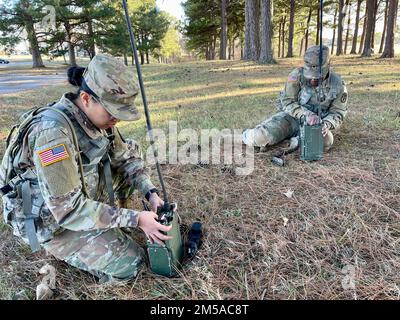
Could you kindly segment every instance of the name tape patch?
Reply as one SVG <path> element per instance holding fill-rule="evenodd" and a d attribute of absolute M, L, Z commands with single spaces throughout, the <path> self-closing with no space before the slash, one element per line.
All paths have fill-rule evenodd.
<path fill-rule="evenodd" d="M 55 163 L 63 160 L 69 158 L 69 155 L 67 150 L 64 144 L 60 144 L 42 151 L 39 151 L 38 153 L 41 163 L 43 167 L 48 166 Z"/>

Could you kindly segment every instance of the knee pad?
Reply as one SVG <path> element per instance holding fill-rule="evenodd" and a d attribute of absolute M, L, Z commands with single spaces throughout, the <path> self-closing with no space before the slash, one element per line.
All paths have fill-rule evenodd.
<path fill-rule="evenodd" d="M 328 131 L 327 135 L 324 138 L 324 152 L 325 152 L 329 151 L 332 147 L 334 142 L 334 137 L 331 131 Z"/>
<path fill-rule="evenodd" d="M 263 147 L 270 144 L 271 140 L 271 139 L 267 130 L 265 130 L 262 126 L 258 126 L 257 128 L 245 130 L 242 135 L 242 142 L 247 145 L 251 147 Z"/>

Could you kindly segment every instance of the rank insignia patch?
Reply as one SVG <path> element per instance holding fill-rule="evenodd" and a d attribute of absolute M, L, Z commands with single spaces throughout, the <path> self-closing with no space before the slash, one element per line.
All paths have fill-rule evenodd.
<path fill-rule="evenodd" d="M 50 165 L 63 160 L 69 158 L 69 155 L 64 144 L 60 144 L 42 151 L 39 151 L 38 154 L 43 167 Z"/>

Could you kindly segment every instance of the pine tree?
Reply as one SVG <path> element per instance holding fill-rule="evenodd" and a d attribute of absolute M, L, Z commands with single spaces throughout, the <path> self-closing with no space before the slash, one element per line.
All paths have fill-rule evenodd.
<path fill-rule="evenodd" d="M 38 6 L 36 1 L 28 0 L 19 0 L 15 1 L 11 0 L 5 0 L 0 7 L 0 43 L 7 46 L 11 47 L 23 39 L 22 32 L 25 29 L 30 47 L 30 51 L 32 55 L 32 68 L 44 68 L 37 32 L 35 25 L 36 23 L 40 22 L 44 15 Z"/>

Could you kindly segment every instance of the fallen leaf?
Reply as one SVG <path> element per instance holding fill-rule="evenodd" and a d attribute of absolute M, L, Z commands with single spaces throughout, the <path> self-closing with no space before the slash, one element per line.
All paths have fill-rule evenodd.
<path fill-rule="evenodd" d="M 57 289 L 56 288 L 55 286 L 56 270 L 52 265 L 46 264 L 46 265 L 42 267 L 39 271 L 40 274 L 45 276 L 42 279 L 41 283 L 36 287 L 36 299 L 39 300 L 47 300 L 53 297 L 54 293 L 53 290 Z"/>
<path fill-rule="evenodd" d="M 286 193 L 282 193 L 288 198 L 292 198 L 294 191 L 289 189 Z"/>
<path fill-rule="evenodd" d="M 47 300 L 53 297 L 54 293 L 46 284 L 42 283 L 38 285 L 36 289 L 36 300 Z"/>
<path fill-rule="evenodd" d="M 282 218 L 284 222 L 284 226 L 285 228 L 287 224 L 289 220 L 289 219 L 285 217 L 282 217 Z"/>

